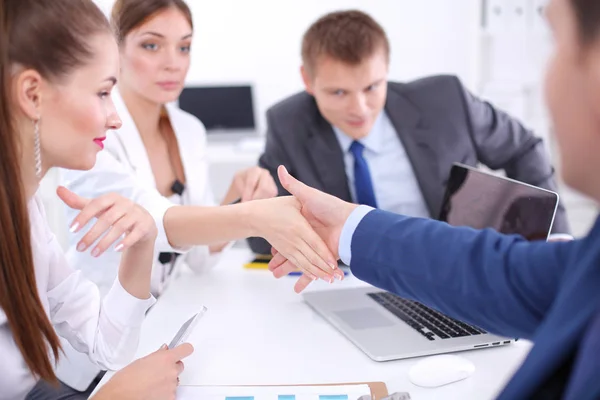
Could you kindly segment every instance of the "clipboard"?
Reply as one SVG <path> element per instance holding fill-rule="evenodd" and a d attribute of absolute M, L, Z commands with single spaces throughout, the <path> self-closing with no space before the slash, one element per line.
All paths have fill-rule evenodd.
<path fill-rule="evenodd" d="M 274 385 L 241 385 L 243 386 L 251 387 L 253 386 L 260 387 L 279 386 L 277 387 L 294 386 L 345 386 L 362 385 L 366 385 L 369 387 L 371 396 L 373 400 L 380 400 L 388 396 L 388 392 L 386 384 L 383 382 L 355 382 L 351 383 L 343 383 L 321 384 L 296 384 Z M 184 385 L 187 386 L 205 386 L 203 385 Z M 224 385 L 221 387 L 233 386 L 235 385 Z"/>
<path fill-rule="evenodd" d="M 362 383 L 368 385 L 370 389 L 372 398 L 374 400 L 380 400 L 388 396 L 389 395 L 387 387 L 385 383 L 383 382 L 365 382 L 367 383 Z"/>
<path fill-rule="evenodd" d="M 369 387 L 371 396 L 373 400 L 381 400 L 389 395 L 386 384 L 383 382 L 354 382 L 352 383 L 343 383 L 321 384 L 310 384 L 288 385 L 276 385 L 279 386 L 345 386 L 362 385 L 366 385 Z"/>

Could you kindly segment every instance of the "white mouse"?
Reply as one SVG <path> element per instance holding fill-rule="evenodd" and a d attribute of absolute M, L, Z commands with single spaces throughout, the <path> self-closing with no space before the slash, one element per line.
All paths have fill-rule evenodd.
<path fill-rule="evenodd" d="M 424 358 L 411 367 L 409 373 L 409 378 L 412 383 L 418 386 L 425 387 L 437 387 L 445 385 L 465 379 L 472 375 L 475 370 L 474 364 L 465 358 L 454 355 L 438 355 L 430 357 Z"/>

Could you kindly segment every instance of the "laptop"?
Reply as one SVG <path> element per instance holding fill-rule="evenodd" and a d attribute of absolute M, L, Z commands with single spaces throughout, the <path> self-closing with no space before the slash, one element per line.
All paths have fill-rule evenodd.
<path fill-rule="evenodd" d="M 253 90 L 251 85 L 229 85 L 227 86 L 207 86 L 185 87 L 179 97 L 178 104 L 181 109 L 192 114 L 202 121 L 206 129 L 208 141 L 238 141 L 245 138 L 257 136 Z"/>
<path fill-rule="evenodd" d="M 350 289 L 307 292 L 303 295 L 304 301 L 372 359 L 376 361 L 384 361 L 512 344 L 514 339 L 493 335 L 478 327 L 449 317 L 417 302 L 405 299 L 373 287 L 363 287 Z M 476 228 L 493 228 L 506 234 L 520 234 L 530 240 L 545 240 L 550 232 L 558 204 L 557 193 L 491 174 L 464 165 L 454 164 L 451 171 L 441 209 L 439 219 L 455 226 L 468 226 Z"/>

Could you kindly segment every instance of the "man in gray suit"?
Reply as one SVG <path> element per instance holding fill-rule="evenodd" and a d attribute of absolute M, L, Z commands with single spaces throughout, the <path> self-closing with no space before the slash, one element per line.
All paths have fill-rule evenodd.
<path fill-rule="evenodd" d="M 480 163 L 494 170 L 504 170 L 507 177 L 556 191 L 553 170 L 541 140 L 510 116 L 469 93 L 455 76 L 434 76 L 407 83 L 388 82 L 389 43 L 383 28 L 368 15 L 358 11 L 343 11 L 325 15 L 313 24 L 304 35 L 302 46 L 302 75 L 306 90 L 282 101 L 267 111 L 268 132 L 265 151 L 258 164 L 269 170 L 278 184 L 280 195 L 288 194 L 278 182 L 276 168 L 283 163 L 293 176 L 309 185 L 347 201 L 352 201 L 411 216 L 438 218 L 447 180 L 453 163 L 458 162 L 474 166 Z M 552 231 L 567 234 L 569 230 L 564 209 L 560 207 Z M 255 252 L 266 253 L 270 250 L 266 242 L 251 240 L 251 247 Z"/>

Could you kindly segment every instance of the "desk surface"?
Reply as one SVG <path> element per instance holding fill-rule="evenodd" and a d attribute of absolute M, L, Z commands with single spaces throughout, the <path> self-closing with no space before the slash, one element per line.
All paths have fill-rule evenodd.
<path fill-rule="evenodd" d="M 183 322 L 205 304 L 209 310 L 188 339 L 195 346 L 195 353 L 185 361 L 185 370 L 181 377 L 182 384 L 212 385 L 242 385 L 324 383 L 366 381 L 385 381 L 390 392 L 407 390 L 414 400 L 437 399 L 492 399 L 504 385 L 529 351 L 531 344 L 521 341 L 509 346 L 471 351 L 460 353 L 476 365 L 476 373 L 466 380 L 436 389 L 419 388 L 408 381 L 408 370 L 417 360 L 411 359 L 380 363 L 372 361 L 336 330 L 311 310 L 293 290 L 295 278 L 287 277 L 275 281 L 267 270 L 244 270 L 241 265 L 252 257 L 248 250 L 234 248 L 229 251 L 215 269 L 202 275 L 194 275 L 187 271 L 174 280 L 148 315 L 144 323 L 137 355 L 141 357 L 169 342 Z M 348 277 L 343 281 L 331 285 L 318 281 L 310 290 L 320 290 L 366 285 L 355 278 Z"/>

